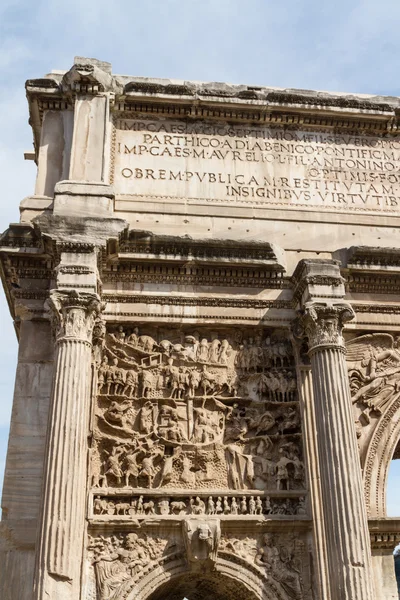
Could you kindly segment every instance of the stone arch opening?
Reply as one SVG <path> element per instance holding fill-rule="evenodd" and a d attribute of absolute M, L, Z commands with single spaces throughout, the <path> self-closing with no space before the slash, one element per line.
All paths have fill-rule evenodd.
<path fill-rule="evenodd" d="M 386 508 L 388 517 L 400 517 L 400 507 L 398 501 L 398 497 L 400 489 L 400 441 L 399 439 L 389 465 L 386 487 Z"/>
<path fill-rule="evenodd" d="M 172 555 L 166 560 L 156 566 L 131 588 L 125 600 L 185 600 L 247 600 L 285 600 L 287 596 L 279 583 L 267 577 L 263 570 L 236 556 L 221 552 L 215 566 L 215 571 L 190 570 L 186 561 L 181 555 Z"/>
<path fill-rule="evenodd" d="M 395 398 L 381 417 L 369 443 L 364 468 L 364 490 L 368 516 L 370 518 L 381 518 L 387 516 L 386 502 L 387 492 L 387 485 L 390 465 L 398 450 L 400 437 L 400 394 L 396 394 Z"/>
<path fill-rule="evenodd" d="M 400 519 L 400 509 L 398 501 L 398 498 L 400 490 L 400 439 L 397 444 L 389 466 L 386 488 L 386 503 L 387 515 L 388 517 Z M 400 533 L 396 536 L 392 533 L 393 543 L 393 555 L 394 565 L 393 563 L 397 589 L 400 598 Z M 393 578 L 393 574 L 390 570 L 386 578 L 389 580 Z"/>
<path fill-rule="evenodd" d="M 241 582 L 220 573 L 216 571 L 211 573 L 204 574 L 200 573 L 186 573 L 177 578 L 173 578 L 163 584 L 149 596 L 148 600 L 190 600 L 259 600 L 259 597 Z"/>
<path fill-rule="evenodd" d="M 398 495 L 400 487 L 400 418 L 400 404 L 398 396 L 393 403 L 382 417 L 372 438 L 368 451 L 364 477 L 371 538 L 373 563 L 377 569 L 377 581 L 379 581 L 379 587 L 385 598 L 397 598 L 400 592 L 399 583 L 400 560 L 393 555 L 394 551 L 400 540 L 400 513 L 398 509 Z"/>

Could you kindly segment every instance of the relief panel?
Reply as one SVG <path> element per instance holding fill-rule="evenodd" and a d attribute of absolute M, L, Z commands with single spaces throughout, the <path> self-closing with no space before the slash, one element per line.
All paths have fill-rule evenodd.
<path fill-rule="evenodd" d="M 181 491 L 177 502 L 186 504 L 180 511 L 190 514 L 198 512 L 233 514 L 293 514 L 304 510 L 305 477 L 294 358 L 290 342 L 281 334 L 274 332 L 260 332 L 248 337 L 237 331 L 232 334 L 211 332 L 171 332 L 164 337 L 159 334 L 120 327 L 107 334 L 98 372 L 94 440 L 91 459 L 91 486 L 97 497 L 93 507 L 95 514 L 137 514 L 137 506 L 150 501 L 159 515 L 164 502 L 169 501 L 167 492 Z M 151 499 L 139 494 L 132 497 L 130 508 L 117 508 L 118 502 L 126 504 L 129 489 L 141 489 Z M 123 494 L 124 498 L 105 503 L 105 490 L 114 494 Z M 273 499 L 283 494 L 291 499 L 285 503 Z M 234 491 L 244 491 L 243 499 L 235 495 Z M 196 491 L 199 497 L 191 496 Z"/>

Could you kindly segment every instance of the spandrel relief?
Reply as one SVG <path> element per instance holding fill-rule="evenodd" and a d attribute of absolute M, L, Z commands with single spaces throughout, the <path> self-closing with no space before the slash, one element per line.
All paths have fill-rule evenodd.
<path fill-rule="evenodd" d="M 353 403 L 364 406 L 362 419 L 367 423 L 371 413 L 381 415 L 395 394 L 400 391 L 400 353 L 398 347 L 398 339 L 394 339 L 392 335 L 384 333 L 364 335 L 349 341 L 347 345 L 347 357 L 351 390 Z"/>
<path fill-rule="evenodd" d="M 91 451 L 91 485 L 94 494 L 111 490 L 118 491 L 135 489 L 172 492 L 187 491 L 174 501 L 185 503 L 184 514 L 194 514 L 189 501 L 192 496 L 207 504 L 207 490 L 221 490 L 221 499 L 229 493 L 229 511 L 240 503 L 240 494 L 231 495 L 233 491 L 254 492 L 254 503 L 265 502 L 269 492 L 281 496 L 295 494 L 297 505 L 306 487 L 294 358 L 290 342 L 281 331 L 260 331 L 251 336 L 238 331 L 160 331 L 119 326 L 107 333 L 101 361 L 98 366 L 94 440 Z M 269 514 L 258 505 L 250 514 Z M 298 514 L 291 506 L 283 514 Z M 217 502 L 220 494 L 212 494 L 213 502 Z M 130 502 L 141 496 L 132 494 Z"/>
<path fill-rule="evenodd" d="M 129 593 L 137 582 L 157 566 L 160 560 L 166 561 L 183 553 L 183 543 L 172 536 L 168 538 L 149 533 L 130 532 L 107 535 L 90 536 L 88 544 L 88 557 L 92 568 L 91 573 L 93 577 L 89 585 L 90 596 L 99 600 L 120 600 L 127 597 Z"/>
<path fill-rule="evenodd" d="M 362 461 L 364 462 L 368 446 L 379 421 L 396 400 L 400 397 L 400 353 L 398 345 L 399 338 L 387 333 L 375 333 L 360 336 L 349 340 L 346 345 L 347 352 L 346 356 L 355 423 L 355 427 Z"/>
<path fill-rule="evenodd" d="M 158 533 L 146 526 L 113 533 L 105 531 L 92 533 L 89 537 L 87 549 L 88 571 L 87 597 L 96 600 L 127 600 L 135 593 L 143 597 L 154 589 L 154 579 L 173 577 L 175 573 L 198 574 L 216 573 L 227 564 L 231 565 L 240 578 L 251 584 L 253 589 L 262 590 L 266 585 L 273 595 L 282 600 L 305 600 L 313 597 L 311 590 L 310 551 L 306 536 L 301 533 L 293 533 L 229 532 L 223 531 L 218 516 L 183 519 L 181 526 Z"/>
<path fill-rule="evenodd" d="M 258 536 L 251 536 L 243 534 L 224 533 L 221 538 L 219 546 L 219 554 L 229 559 L 233 556 L 240 560 L 239 564 L 249 563 L 256 566 L 261 576 L 275 592 L 279 598 L 298 600 L 311 597 L 311 577 L 308 557 L 309 551 L 305 540 L 299 535 L 266 533 Z"/>

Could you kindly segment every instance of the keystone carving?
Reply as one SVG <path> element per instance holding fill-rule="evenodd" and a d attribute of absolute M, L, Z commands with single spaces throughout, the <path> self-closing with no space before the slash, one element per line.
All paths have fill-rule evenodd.
<path fill-rule="evenodd" d="M 218 519 L 210 518 L 206 520 L 190 519 L 184 520 L 182 524 L 184 541 L 187 553 L 188 562 L 193 569 L 213 569 L 217 558 L 218 546 L 221 536 L 220 523 Z"/>

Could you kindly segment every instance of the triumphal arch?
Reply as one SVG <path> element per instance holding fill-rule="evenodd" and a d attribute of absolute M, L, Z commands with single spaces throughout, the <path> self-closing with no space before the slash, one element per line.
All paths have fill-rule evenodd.
<path fill-rule="evenodd" d="M 400 520 L 386 518 L 385 495 L 390 461 L 400 455 L 400 101 L 396 98 L 363 96 L 130 77 L 114 75 L 108 63 L 78 57 L 68 72 L 57 71 L 26 83 L 34 150 L 26 155 L 38 164 L 36 191 L 20 203 L 20 221 L 10 225 L 1 238 L 1 277 L 19 340 L 19 357 L 2 503 L 0 598 L 7 600 L 382 600 L 397 597 L 392 552 L 400 538 Z"/>

